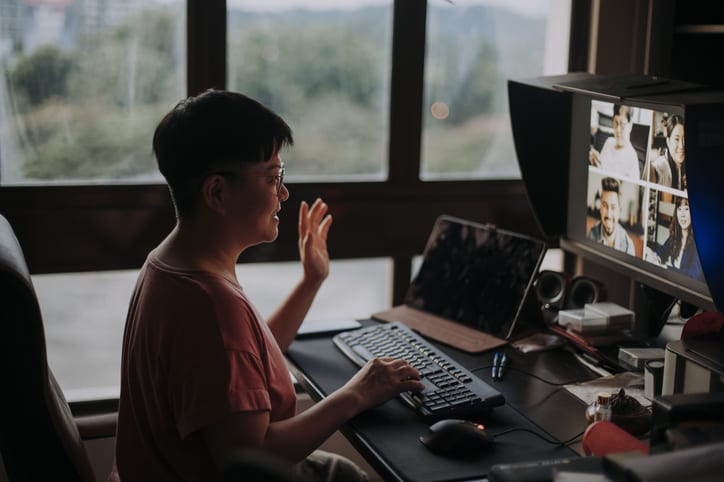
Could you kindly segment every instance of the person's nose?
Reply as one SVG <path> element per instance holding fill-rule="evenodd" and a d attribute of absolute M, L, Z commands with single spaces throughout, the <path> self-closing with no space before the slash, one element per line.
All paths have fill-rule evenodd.
<path fill-rule="evenodd" d="M 279 193 L 280 201 L 283 202 L 289 199 L 290 195 L 290 193 L 288 189 L 287 188 L 286 184 L 282 183 L 281 188 Z"/>

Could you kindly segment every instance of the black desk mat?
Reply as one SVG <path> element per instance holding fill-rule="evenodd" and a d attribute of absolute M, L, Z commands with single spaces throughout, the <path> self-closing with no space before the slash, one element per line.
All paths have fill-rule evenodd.
<path fill-rule="evenodd" d="M 387 480 L 395 479 L 414 482 L 433 482 L 447 480 L 465 480 L 485 477 L 493 464 L 571 457 L 576 455 L 572 449 L 553 445 L 523 430 L 499 436 L 492 447 L 475 458 L 459 459 L 440 456 L 429 451 L 419 442 L 419 436 L 426 433 L 431 422 L 423 419 L 399 400 L 393 399 L 374 409 L 363 413 L 352 419 L 342 431 L 362 454 L 367 456 L 369 462 Z M 330 337 L 296 340 L 287 352 L 287 356 L 301 374 L 313 384 L 317 396 L 326 395 L 343 385 L 356 371 L 357 367 L 335 348 Z M 536 426 L 509 404 L 470 419 L 484 424 L 491 432 L 496 433 L 515 427 L 531 429 L 549 438 L 554 438 Z"/>

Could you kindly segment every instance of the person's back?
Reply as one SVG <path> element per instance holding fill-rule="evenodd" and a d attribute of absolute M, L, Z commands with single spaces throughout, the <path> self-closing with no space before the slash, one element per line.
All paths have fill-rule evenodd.
<path fill-rule="evenodd" d="M 117 439 L 119 471 L 123 480 L 209 480 L 217 474 L 217 469 L 198 430 L 206 424 L 236 410 L 271 410 L 272 420 L 294 416 L 296 401 L 295 392 L 282 355 L 265 324 L 259 318 L 239 287 L 214 273 L 179 270 L 163 264 L 151 254 L 141 273 L 129 311 L 124 337 L 122 390 Z M 246 357 L 259 366 L 259 372 L 241 373 L 237 357 Z"/>

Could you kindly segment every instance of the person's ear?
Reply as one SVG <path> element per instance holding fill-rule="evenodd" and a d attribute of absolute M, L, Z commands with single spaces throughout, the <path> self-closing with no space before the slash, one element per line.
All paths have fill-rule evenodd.
<path fill-rule="evenodd" d="M 220 214 L 224 214 L 226 209 L 225 201 L 228 196 L 228 184 L 223 176 L 214 174 L 207 177 L 203 182 L 201 189 L 201 195 L 203 203 L 211 210 Z"/>

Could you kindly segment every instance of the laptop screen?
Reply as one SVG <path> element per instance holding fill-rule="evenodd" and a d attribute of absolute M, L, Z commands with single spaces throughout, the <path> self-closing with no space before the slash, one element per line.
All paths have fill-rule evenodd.
<path fill-rule="evenodd" d="M 436 221 L 424 251 L 423 261 L 406 294 L 405 305 L 472 327 L 503 339 L 509 337 L 527 294 L 532 285 L 546 250 L 545 242 L 524 235 L 448 216 L 440 216 Z"/>

